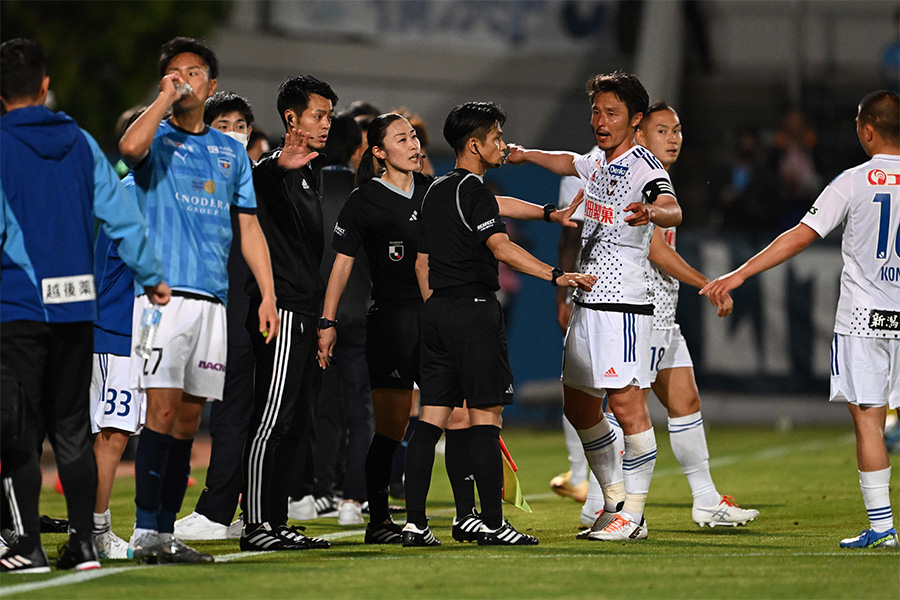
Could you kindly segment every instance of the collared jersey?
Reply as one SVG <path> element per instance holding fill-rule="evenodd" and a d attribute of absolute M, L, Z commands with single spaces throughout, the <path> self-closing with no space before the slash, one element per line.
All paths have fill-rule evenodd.
<path fill-rule="evenodd" d="M 376 301 L 408 299 L 422 299 L 415 273 L 415 264 L 420 246 L 419 239 L 420 231 L 418 213 L 426 192 L 435 178 L 413 172 L 413 181 L 408 193 L 379 178 L 374 178 L 364 183 L 352 192 L 341 211 L 334 229 L 333 246 L 336 251 L 342 254 L 355 257 L 362 245 L 369 260 L 372 279 L 372 299 Z"/>
<path fill-rule="evenodd" d="M 608 164 L 605 153 L 599 150 L 576 159 L 573 166 L 584 181 L 584 222 L 579 272 L 595 275 L 598 279 L 591 292 L 576 290 L 574 301 L 584 304 L 612 304 L 635 308 L 638 312 L 645 312 L 651 306 L 652 298 L 648 260 L 649 244 L 654 225 L 632 227 L 623 220 L 631 214 L 624 210 L 631 202 L 645 202 L 645 189 L 652 181 L 663 180 L 671 190 L 671 182 L 661 163 L 646 148 L 636 145 Z"/>
<path fill-rule="evenodd" d="M 204 132 L 195 134 L 179 129 L 169 121 L 164 121 L 159 126 L 147 157 L 134 168 L 135 192 L 148 224 L 150 244 L 162 261 L 166 282 L 173 288 L 214 296 L 226 304 L 228 290 L 227 261 L 232 239 L 230 212 L 233 205 L 238 211 L 256 212 L 256 197 L 253 187 L 250 160 L 241 144 L 218 130 L 207 127 Z"/>
<path fill-rule="evenodd" d="M 844 225 L 842 240 L 842 253 L 844 264 L 841 275 L 841 287 L 834 329 L 835 333 L 863 337 L 900 338 L 900 155 L 875 154 L 868 162 L 843 172 L 826 187 L 801 221 L 823 238 L 840 224 Z"/>
<path fill-rule="evenodd" d="M 498 262 L 485 243 L 495 233 L 506 233 L 506 227 L 499 215 L 499 208 L 496 198 L 483 182 L 482 178 L 464 169 L 457 168 L 435 181 L 426 194 L 419 212 L 419 218 L 422 226 L 419 251 L 429 255 L 429 287 L 434 290 L 473 284 L 485 285 L 492 290 L 499 290 Z"/>

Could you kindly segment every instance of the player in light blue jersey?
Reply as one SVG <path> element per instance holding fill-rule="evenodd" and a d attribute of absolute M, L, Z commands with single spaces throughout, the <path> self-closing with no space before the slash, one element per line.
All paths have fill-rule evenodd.
<path fill-rule="evenodd" d="M 817 238 L 826 236 L 839 225 L 843 225 L 841 289 L 835 322 L 831 361 L 831 401 L 847 401 L 856 435 L 860 487 L 870 526 L 857 536 L 841 540 L 841 548 L 897 548 L 899 544 L 892 513 L 889 490 L 891 466 L 884 436 L 887 409 L 900 408 L 900 278 L 895 275 L 900 272 L 900 98 L 896 92 L 883 90 L 869 94 L 860 103 L 856 121 L 858 139 L 870 160 L 839 175 L 820 195 L 798 225 L 782 234 L 767 247 L 740 267 L 705 286 L 701 292 L 720 308 L 728 302 L 728 292 L 740 286 L 747 278 L 778 265 L 801 252 Z"/>
<path fill-rule="evenodd" d="M 135 193 L 149 224 L 149 242 L 159 253 L 167 279 L 172 282 L 173 302 L 162 309 L 162 318 L 150 359 L 143 359 L 132 353 L 131 381 L 134 388 L 147 391 L 147 410 L 136 458 L 136 528 L 128 549 L 131 557 L 169 562 L 212 562 L 212 555 L 197 552 L 174 538 L 174 523 L 186 489 L 192 443 L 205 399 L 221 400 L 226 358 L 227 258 L 231 242 L 231 210 L 238 211 L 242 253 L 260 287 L 259 332 L 269 343 L 277 335 L 279 326 L 268 248 L 255 215 L 256 202 L 248 156 L 240 143 L 204 124 L 204 102 L 215 92 L 218 63 L 212 50 L 195 39 L 177 37 L 163 45 L 159 66 L 159 96 L 125 133 L 118 144 L 126 163 L 134 165 Z M 141 312 L 149 304 L 144 296 L 136 298 L 133 316 L 133 331 L 139 326 Z M 170 107 L 174 115 L 161 123 Z"/>

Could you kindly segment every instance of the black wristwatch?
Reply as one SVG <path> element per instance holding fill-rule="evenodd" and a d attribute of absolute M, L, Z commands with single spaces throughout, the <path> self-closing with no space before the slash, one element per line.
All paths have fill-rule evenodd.
<path fill-rule="evenodd" d="M 320 317 L 318 320 L 318 330 L 324 330 L 336 326 L 338 322 L 337 320 L 330 320 L 324 317 Z"/>
<path fill-rule="evenodd" d="M 543 207 L 544 214 L 543 217 L 546 222 L 551 222 L 550 215 L 558 210 L 557 206 L 554 204 L 545 204 Z"/>
<path fill-rule="evenodd" d="M 561 276 L 565 274 L 565 271 L 558 267 L 554 267 L 552 270 L 550 284 L 557 287 L 557 279 Z"/>

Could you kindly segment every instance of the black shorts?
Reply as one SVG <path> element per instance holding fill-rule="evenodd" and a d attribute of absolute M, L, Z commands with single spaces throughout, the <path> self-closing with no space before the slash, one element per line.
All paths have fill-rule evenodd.
<path fill-rule="evenodd" d="M 423 306 L 421 322 L 421 367 L 422 379 L 420 383 L 421 405 L 460 407 L 465 400 L 469 408 L 513 404 L 513 377 L 509 361 L 505 327 L 501 307 L 494 294 L 481 293 L 455 297 L 432 296 Z"/>
<path fill-rule="evenodd" d="M 419 318 L 422 301 L 406 301 L 378 302 L 372 306 L 367 314 L 366 353 L 371 389 L 387 389 L 410 390 L 414 389 L 414 383 L 420 381 L 420 369 Z"/>

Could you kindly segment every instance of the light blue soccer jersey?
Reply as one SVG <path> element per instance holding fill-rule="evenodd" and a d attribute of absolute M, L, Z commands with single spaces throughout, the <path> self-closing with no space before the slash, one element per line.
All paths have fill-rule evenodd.
<path fill-rule="evenodd" d="M 217 296 L 224 304 L 227 300 L 228 279 L 226 265 L 232 239 L 230 211 L 255 212 L 256 204 L 250 161 L 242 144 L 214 129 L 208 127 L 204 133 L 191 134 L 164 120 L 159 126 L 147 158 L 134 169 L 135 193 L 148 224 L 148 236 L 152 247 L 162 261 L 166 281 L 172 288 Z"/>

